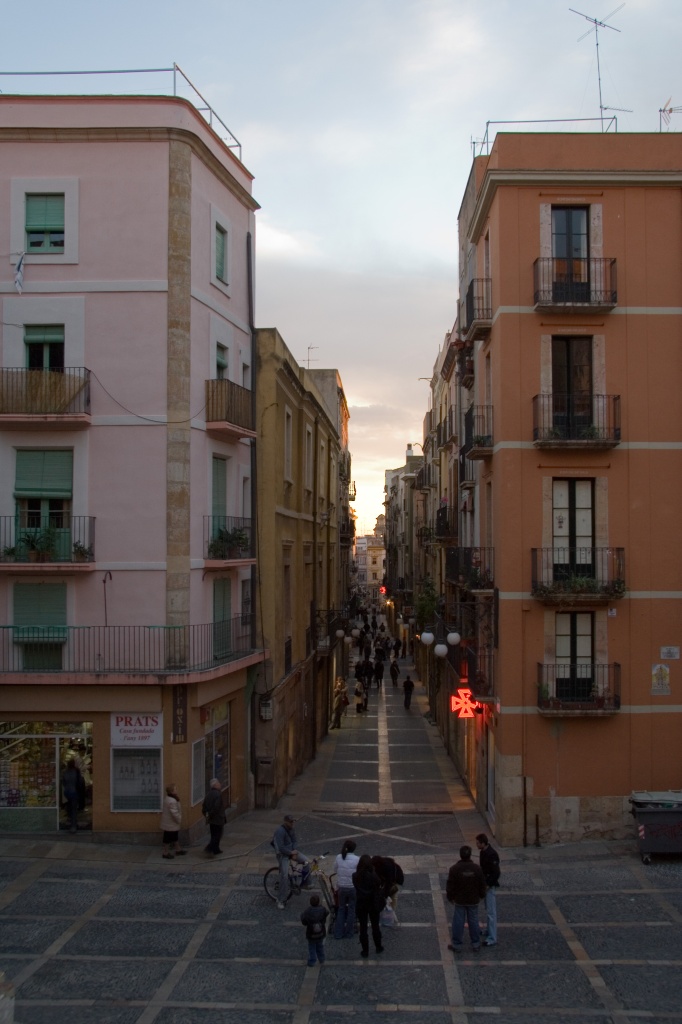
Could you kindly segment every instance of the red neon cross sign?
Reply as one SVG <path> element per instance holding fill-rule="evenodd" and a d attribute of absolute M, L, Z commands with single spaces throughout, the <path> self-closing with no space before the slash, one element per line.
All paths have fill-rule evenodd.
<path fill-rule="evenodd" d="M 474 710 L 477 704 L 476 700 L 472 700 L 472 691 L 468 688 L 459 688 L 456 694 L 452 694 L 450 698 L 450 708 L 452 713 L 456 713 L 459 718 L 474 718 Z"/>

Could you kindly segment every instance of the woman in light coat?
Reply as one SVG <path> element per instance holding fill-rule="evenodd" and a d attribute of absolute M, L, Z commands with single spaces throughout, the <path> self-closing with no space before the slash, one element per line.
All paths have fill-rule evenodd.
<path fill-rule="evenodd" d="M 178 835 L 182 817 L 180 801 L 175 784 L 171 784 L 166 787 L 166 794 L 164 798 L 160 826 L 163 831 L 163 859 L 172 859 L 176 856 L 185 855 L 186 851 L 180 848 Z"/>
<path fill-rule="evenodd" d="M 341 852 L 336 858 L 335 864 L 336 872 L 336 885 L 338 896 L 338 907 L 334 930 L 334 939 L 352 938 L 354 932 L 356 913 L 356 892 L 352 877 L 357 868 L 359 857 L 355 854 L 356 844 L 353 840 L 347 840 L 343 845 Z"/>

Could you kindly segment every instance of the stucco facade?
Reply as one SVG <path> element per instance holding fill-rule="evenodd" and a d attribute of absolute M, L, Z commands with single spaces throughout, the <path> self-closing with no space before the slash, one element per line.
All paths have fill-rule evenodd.
<path fill-rule="evenodd" d="M 209 777 L 219 776 L 230 815 L 249 807 L 253 766 L 248 742 L 253 668 L 264 657 L 253 614 L 255 544 L 251 528 L 255 428 L 251 289 L 255 203 L 250 174 L 192 106 L 180 98 L 1 97 L 0 233 L 6 255 L 0 277 L 2 316 L 0 414 L 0 617 L 0 741 L 0 828 L 59 828 L 59 780 L 49 779 L 48 763 L 60 769 L 75 744 L 84 746 L 93 804 L 83 811 L 81 824 L 103 833 L 154 833 L 165 784 L 178 783 L 187 829 L 203 828 L 200 806 Z M 14 277 L 23 252 L 23 288 L 18 295 Z M 35 560 L 36 539 L 45 549 Z"/>

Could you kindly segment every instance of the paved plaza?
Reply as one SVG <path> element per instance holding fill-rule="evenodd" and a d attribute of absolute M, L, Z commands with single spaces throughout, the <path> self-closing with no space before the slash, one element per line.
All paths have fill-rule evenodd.
<path fill-rule="evenodd" d="M 633 841 L 501 850 L 502 878 L 498 892 L 499 944 L 475 953 L 468 942 L 456 957 L 448 949 L 451 908 L 444 897 L 445 878 L 461 844 L 487 828 L 470 801 L 426 715 L 425 694 L 418 684 L 410 712 L 389 679 L 380 694 L 373 688 L 367 715 L 357 715 L 351 705 L 339 731 L 331 731 L 310 768 L 294 783 L 276 811 L 252 812 L 227 827 L 221 857 L 208 861 L 199 846 L 171 863 L 161 859 L 161 847 L 111 846 L 87 836 L 0 838 L 0 968 L 16 987 L 16 1024 L 351 1024 L 629 1024 L 682 1022 L 682 858 L 660 858 L 644 867 Z M 347 837 L 356 839 L 358 853 L 393 855 L 407 875 L 398 903 L 399 928 L 384 932 L 385 953 L 361 960 L 358 939 L 327 940 L 326 964 L 307 969 L 304 930 L 299 921 L 307 895 L 293 896 L 283 912 L 265 895 L 261 876 L 274 862 L 269 840 L 284 811 L 295 814 L 300 847 L 311 856 L 330 851 L 328 865 Z"/>

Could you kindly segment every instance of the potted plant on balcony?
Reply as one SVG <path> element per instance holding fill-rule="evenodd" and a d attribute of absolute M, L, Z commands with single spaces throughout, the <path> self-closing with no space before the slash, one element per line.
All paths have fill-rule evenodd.
<path fill-rule="evenodd" d="M 56 547 L 57 537 L 56 530 L 52 527 L 47 527 L 36 534 L 33 539 L 34 547 L 38 554 L 37 560 L 40 562 L 45 562 L 54 560 L 56 556 Z"/>
<path fill-rule="evenodd" d="M 539 686 L 539 706 L 543 708 L 549 708 L 549 689 L 548 684 L 544 683 Z"/>
<path fill-rule="evenodd" d="M 79 541 L 75 541 L 72 548 L 73 552 L 73 560 L 76 562 L 87 562 L 91 560 L 93 555 L 93 550 L 92 545 L 86 546 Z"/>
<path fill-rule="evenodd" d="M 3 561 L 8 562 L 15 562 L 17 557 L 17 546 L 8 546 L 3 549 Z"/>
<path fill-rule="evenodd" d="M 227 537 L 226 539 L 228 551 L 228 557 L 241 557 L 243 551 L 247 550 L 249 546 L 249 536 L 246 530 L 242 528 L 236 528 L 227 532 Z"/>

